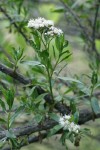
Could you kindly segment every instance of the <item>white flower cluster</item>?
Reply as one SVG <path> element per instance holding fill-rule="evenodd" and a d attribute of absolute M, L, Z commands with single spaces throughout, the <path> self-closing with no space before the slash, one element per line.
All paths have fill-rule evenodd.
<path fill-rule="evenodd" d="M 36 18 L 38 19 L 33 19 L 29 20 L 28 25 L 29 28 L 32 28 L 37 30 L 41 29 L 45 29 L 46 28 L 47 29 L 45 33 L 45 35 L 51 36 L 58 35 L 58 36 L 62 34 L 64 32 L 62 30 L 55 27 L 54 26 L 54 22 L 51 20 L 47 20 L 43 18 Z"/>
<path fill-rule="evenodd" d="M 63 128 L 65 130 L 70 130 L 68 131 L 78 133 L 80 129 L 80 126 L 74 123 L 75 122 L 70 122 L 71 116 L 69 115 L 63 115 L 65 116 L 61 117 L 60 116 L 59 123 Z"/>
<path fill-rule="evenodd" d="M 33 19 L 29 20 L 28 25 L 28 27 L 35 28 L 33 29 L 38 29 L 46 27 L 50 27 L 54 25 L 53 21 L 44 19 L 45 18 L 36 18 L 38 19 Z"/>
<path fill-rule="evenodd" d="M 64 33 L 63 32 L 62 30 L 57 28 L 53 26 L 51 26 L 48 32 L 44 34 L 52 36 L 57 35 L 59 36 Z"/>

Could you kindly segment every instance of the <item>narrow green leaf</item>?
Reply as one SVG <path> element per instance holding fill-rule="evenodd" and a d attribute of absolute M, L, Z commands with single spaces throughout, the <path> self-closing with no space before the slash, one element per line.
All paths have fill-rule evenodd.
<path fill-rule="evenodd" d="M 70 54 L 64 57 L 64 58 L 59 61 L 60 64 L 61 62 L 66 60 L 73 54 Z"/>
<path fill-rule="evenodd" d="M 42 121 L 43 117 L 42 115 L 38 114 L 36 114 L 34 118 L 37 123 L 40 123 Z"/>
<path fill-rule="evenodd" d="M 74 114 L 74 122 L 77 124 L 79 120 L 79 112 L 77 110 Z"/>
<path fill-rule="evenodd" d="M 9 89 L 7 92 L 7 95 L 6 100 L 9 107 L 9 109 L 11 109 L 13 105 L 14 99 L 14 90 L 13 89 Z"/>
<path fill-rule="evenodd" d="M 70 53 L 69 50 L 67 50 L 59 54 L 60 57 L 65 54 L 68 53 Z"/>
<path fill-rule="evenodd" d="M 62 79 L 61 80 L 73 82 L 83 84 L 82 82 L 76 79 L 75 79 L 68 77 L 58 77 L 58 79 Z"/>
<path fill-rule="evenodd" d="M 54 126 L 50 131 L 49 130 L 48 137 L 49 137 L 53 135 L 59 131 L 62 127 L 59 125 Z"/>
<path fill-rule="evenodd" d="M 54 46 L 52 46 L 53 48 L 53 53 L 55 59 L 56 57 L 55 50 Z"/>
<path fill-rule="evenodd" d="M 43 65 L 38 61 L 25 61 L 22 63 L 30 66 L 34 66 L 32 67 L 37 66 L 41 66 L 46 67 Z"/>
<path fill-rule="evenodd" d="M 18 117 L 21 113 L 22 115 L 23 110 L 24 112 L 25 107 L 24 106 L 20 106 L 11 117 L 10 120 L 9 126 L 10 128 L 12 124 L 15 120 L 17 116 Z"/>
<path fill-rule="evenodd" d="M 68 42 L 69 41 L 65 40 L 65 44 L 63 45 L 63 49 L 67 47 L 68 46 Z"/>
<path fill-rule="evenodd" d="M 59 120 L 59 116 L 58 115 L 54 113 L 50 113 L 49 115 L 51 119 L 52 119 L 58 122 Z"/>
<path fill-rule="evenodd" d="M 3 110 L 5 111 L 6 109 L 5 103 L 0 99 L 0 104 Z"/>
<path fill-rule="evenodd" d="M 91 81 L 94 86 L 96 84 L 98 80 L 98 76 L 96 72 L 94 71 L 93 70 Z"/>
<path fill-rule="evenodd" d="M 97 98 L 93 97 L 92 96 L 91 103 L 92 107 L 95 114 L 99 114 L 100 112 L 100 108 Z"/>
<path fill-rule="evenodd" d="M 63 8 L 58 8 L 54 9 L 51 9 L 51 12 L 56 13 L 61 13 L 65 12 L 65 9 Z"/>
<path fill-rule="evenodd" d="M 9 130 L 6 131 L 6 137 L 8 138 L 12 138 L 10 139 L 16 138 L 16 137 L 12 131 L 11 130 L 7 131 Z"/>
<path fill-rule="evenodd" d="M 2 123 L 6 123 L 6 121 L 2 118 L 0 118 L 0 122 Z"/>
<path fill-rule="evenodd" d="M 70 105 L 72 112 L 73 115 L 76 111 L 76 106 L 74 101 L 70 101 Z"/>

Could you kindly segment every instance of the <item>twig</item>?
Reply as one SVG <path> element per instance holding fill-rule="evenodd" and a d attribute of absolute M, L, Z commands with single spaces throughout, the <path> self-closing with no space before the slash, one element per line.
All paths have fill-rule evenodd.
<path fill-rule="evenodd" d="M 97 50 L 95 45 L 96 27 L 97 18 L 99 10 L 99 0 L 97 1 L 97 5 L 96 10 L 95 17 L 94 21 L 93 30 L 92 36 L 89 36 L 89 33 L 88 33 L 86 28 L 82 25 L 80 19 L 79 18 L 73 10 L 69 7 L 67 3 L 66 3 L 62 0 L 59 1 L 64 5 L 64 6 L 70 13 L 73 17 L 76 22 L 77 23 L 81 30 L 83 35 L 84 35 L 85 39 L 87 39 L 87 41 L 86 42 L 91 45 L 92 50 L 94 51 L 98 60 L 100 60 L 100 55 Z"/>
<path fill-rule="evenodd" d="M 32 81 L 29 79 L 24 78 L 22 75 L 16 72 L 14 72 L 14 70 L 0 63 L 0 71 L 12 77 L 17 80 L 21 83 L 26 84 L 30 84 Z"/>
<path fill-rule="evenodd" d="M 86 30 L 84 26 L 82 25 L 80 20 L 73 10 L 67 5 L 68 4 L 63 2 L 65 1 L 61 0 L 60 0 L 61 2 L 64 6 L 71 14 L 74 18 L 76 22 L 82 31 L 82 32 L 86 39 L 88 39 L 91 43 L 92 41 L 92 40 L 89 36 L 89 35 Z"/>
<path fill-rule="evenodd" d="M 7 13 L 5 9 L 0 6 L 0 11 L 7 17 L 11 24 L 13 24 L 15 28 L 19 31 L 22 36 L 23 36 L 27 43 L 29 43 L 29 41 L 25 34 L 24 35 L 24 31 L 23 33 L 20 27 L 19 29 L 19 26 L 14 22 L 13 21 L 13 20 Z"/>
<path fill-rule="evenodd" d="M 96 7 L 96 9 L 94 17 L 93 29 L 92 36 L 92 49 L 95 50 L 96 48 L 95 42 L 96 34 L 96 28 L 97 20 L 99 12 L 100 0 L 97 0 L 96 3 L 95 9 Z"/>

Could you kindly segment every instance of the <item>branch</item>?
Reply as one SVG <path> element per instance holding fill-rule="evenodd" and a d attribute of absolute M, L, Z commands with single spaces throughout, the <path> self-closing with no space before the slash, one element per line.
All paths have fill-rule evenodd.
<path fill-rule="evenodd" d="M 24 35 L 24 31 L 23 33 L 20 27 L 19 29 L 19 27 L 13 20 L 7 13 L 5 9 L 0 6 L 0 10 L 7 18 L 10 22 L 10 23 L 14 25 L 14 26 L 18 31 L 24 38 L 27 43 L 29 43 L 29 41 L 25 34 Z"/>
<path fill-rule="evenodd" d="M 24 140 L 20 146 L 20 148 L 28 145 L 29 144 L 40 141 L 41 140 L 42 140 L 47 137 L 47 133 L 40 133 L 42 134 L 37 136 L 31 137 L 30 136 L 27 140 L 27 142 L 24 142 Z M 11 150 L 11 148 L 9 146 L 8 148 L 4 148 L 3 150 Z"/>
<path fill-rule="evenodd" d="M 73 10 L 67 5 L 68 4 L 63 2 L 65 1 L 61 0 L 60 0 L 61 2 L 64 6 L 71 14 L 80 28 L 81 29 L 83 34 L 85 38 L 89 40 L 91 43 L 92 41 L 92 40 L 89 36 L 89 35 L 86 30 L 84 26 L 82 25 L 80 20 Z"/>
<path fill-rule="evenodd" d="M 85 42 L 88 42 L 88 40 L 91 45 L 92 50 L 94 51 L 98 60 L 100 60 L 100 55 L 97 50 L 95 44 L 95 38 L 96 34 L 95 36 L 96 32 L 95 29 L 96 31 L 96 26 L 97 18 L 99 10 L 99 0 L 98 1 L 96 9 L 95 17 L 94 22 L 93 28 L 93 32 L 91 36 L 89 36 L 89 34 L 86 29 L 81 23 L 80 19 L 73 10 L 69 7 L 67 3 L 66 3 L 62 0 L 60 0 L 61 2 L 64 6 L 70 13 L 73 17 L 76 22 L 80 28 L 82 32 L 82 33 L 87 41 Z"/>
<path fill-rule="evenodd" d="M 50 129 L 54 126 L 57 125 L 57 122 L 56 122 L 52 120 L 48 120 L 48 119 L 41 125 L 35 125 L 37 124 L 28 125 L 23 127 L 19 127 L 12 129 L 12 132 L 16 135 L 14 136 L 19 137 L 27 135 L 31 135 L 33 133 L 41 131 Z M 0 139 L 4 138 L 5 137 L 6 137 L 7 130 L 3 131 L 1 131 L 0 134 Z"/>
<path fill-rule="evenodd" d="M 41 124 L 43 125 L 35 125 L 37 124 L 28 125 L 23 127 L 19 127 L 11 129 L 13 133 L 14 133 L 16 137 L 19 137 L 27 135 L 31 135 L 33 133 L 46 130 L 46 131 L 52 128 L 59 123 L 56 122 L 56 121 L 48 119 L 46 119 L 44 123 Z M 88 110 L 85 109 L 80 111 L 79 120 L 78 124 L 80 125 L 83 124 L 88 121 L 93 119 L 92 112 Z M 0 139 L 2 139 L 2 138 L 6 137 L 7 130 L 3 131 L 1 131 L 0 134 Z M 100 118 L 100 114 L 99 113 L 96 117 L 95 115 L 95 119 L 98 118 Z"/>
<path fill-rule="evenodd" d="M 95 41 L 96 35 L 96 28 L 97 20 L 99 12 L 100 1 L 98 0 L 97 1 L 95 8 L 96 8 L 96 9 L 94 17 L 93 29 L 92 36 L 92 49 L 96 49 Z"/>
<path fill-rule="evenodd" d="M 16 80 L 17 80 L 21 83 L 26 84 L 24 85 L 29 84 L 32 82 L 30 79 L 28 79 L 24 78 L 22 75 L 16 72 L 14 72 L 14 70 L 0 63 L 0 71 L 10 76 Z"/>
<path fill-rule="evenodd" d="M 32 81 L 31 79 L 26 79 L 25 77 L 18 73 L 13 71 L 14 70 L 0 63 L 0 71 L 10 76 L 21 83 L 26 85 L 29 84 L 30 84 L 30 87 L 34 85 L 31 85 Z M 38 93 L 38 95 L 45 93 L 47 93 L 44 98 L 45 99 L 47 103 L 52 104 L 53 102 L 51 95 L 48 93 L 43 89 L 39 86 L 36 86 L 36 89 Z M 56 106 L 55 107 L 60 113 L 64 114 L 68 114 L 70 112 L 70 108 L 68 106 L 64 105 L 60 104 L 62 103 L 58 103 L 54 105 Z"/>

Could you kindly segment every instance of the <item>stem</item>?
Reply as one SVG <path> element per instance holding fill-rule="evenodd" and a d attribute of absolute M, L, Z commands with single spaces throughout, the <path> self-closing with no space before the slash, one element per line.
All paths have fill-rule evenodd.
<path fill-rule="evenodd" d="M 10 115 L 11 115 L 9 111 L 8 116 L 7 126 L 8 132 L 10 128 L 9 125 Z"/>
<path fill-rule="evenodd" d="M 43 39 L 43 35 L 42 37 L 43 33 L 41 33 L 41 40 L 45 48 L 46 49 L 47 49 L 47 45 L 46 47 L 47 44 L 46 45 Z"/>
<path fill-rule="evenodd" d="M 52 98 L 53 101 L 54 99 L 53 94 L 52 85 L 51 81 L 52 77 L 49 72 L 48 68 L 46 67 L 47 72 L 48 76 L 49 87 Z"/>
<path fill-rule="evenodd" d="M 91 88 L 93 89 L 91 89 L 90 100 L 91 108 L 93 113 L 92 118 L 93 116 L 93 122 L 95 120 L 95 116 L 94 111 L 92 106 L 91 101 L 93 94 L 94 88 L 94 84 Z"/>

